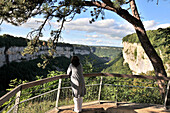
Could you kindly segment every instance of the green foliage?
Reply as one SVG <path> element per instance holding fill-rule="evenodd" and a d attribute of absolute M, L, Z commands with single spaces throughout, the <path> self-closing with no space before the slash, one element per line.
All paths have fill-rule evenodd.
<path fill-rule="evenodd" d="M 6 89 L 10 87 L 7 85 L 11 82 L 9 81 L 15 79 L 24 81 L 25 80 L 30 81 L 37 80 L 37 76 L 44 78 L 48 76 L 49 71 L 53 71 L 57 69 L 55 68 L 59 68 L 61 70 L 66 71 L 68 67 L 70 61 L 71 60 L 65 57 L 58 57 L 52 60 L 51 59 L 51 63 L 47 65 L 45 69 L 39 68 L 36 63 L 43 62 L 43 60 L 39 58 L 34 60 L 25 61 L 19 62 L 21 63 L 15 62 L 13 62 L 8 65 L 5 65 L 2 67 L 0 69 L 1 76 L 0 77 L 4 79 L 0 79 L 0 90 L 6 92 Z M 63 63 L 64 62 L 66 63 Z"/>
<path fill-rule="evenodd" d="M 5 34 L 1 36 L 0 37 L 0 47 L 8 47 L 8 48 L 12 46 L 20 46 L 18 47 L 23 46 L 25 47 L 27 44 L 27 42 L 28 40 L 24 38 L 20 37 L 16 37 L 9 35 Z"/>
<path fill-rule="evenodd" d="M 101 99 L 111 100 L 121 102 L 127 102 L 144 103 L 162 104 L 163 104 L 163 99 L 159 91 L 158 85 L 157 83 L 156 85 L 154 80 L 140 79 L 121 78 L 117 77 L 105 77 L 103 81 L 104 81 L 105 84 L 109 84 L 107 85 L 105 85 L 102 89 Z M 153 88 L 154 87 L 156 88 Z"/>
<path fill-rule="evenodd" d="M 122 49 L 121 47 L 103 47 L 91 46 L 91 48 L 94 52 L 94 54 L 100 57 L 106 57 L 113 58 L 117 56 L 117 55 L 121 53 Z"/>
<path fill-rule="evenodd" d="M 12 80 L 10 80 L 9 86 L 10 88 L 5 90 L 9 91 L 13 90 L 13 89 L 21 84 L 23 84 L 29 81 L 25 80 L 23 82 L 20 78 L 19 80 L 16 78 Z"/>
<path fill-rule="evenodd" d="M 27 104 L 23 104 L 25 103 L 20 104 L 18 113 L 24 113 L 22 112 L 27 113 L 45 113 L 45 112 L 54 108 L 55 108 L 55 101 L 45 100 L 41 102 L 36 101 L 34 102 L 30 102 Z"/>
<path fill-rule="evenodd" d="M 126 0 L 114 0 L 113 3 L 114 7 L 118 8 L 122 5 L 126 3 Z"/>
<path fill-rule="evenodd" d="M 34 46 L 33 43 L 32 45 L 33 40 L 30 41 L 26 44 L 28 45 L 24 47 L 26 47 L 22 53 L 23 56 L 27 54 L 31 54 L 31 56 L 34 52 L 38 52 L 39 48 Z"/>
<path fill-rule="evenodd" d="M 119 55 L 116 57 L 114 57 L 116 58 L 112 60 L 106 65 L 109 65 L 107 68 L 102 71 L 103 72 L 112 73 L 127 74 L 132 74 L 132 72 L 129 67 L 127 63 L 123 64 L 124 60 L 122 55 L 123 54 Z"/>
<path fill-rule="evenodd" d="M 123 38 L 123 42 L 135 43 L 139 43 L 139 40 L 136 33 L 134 33 L 129 35 L 128 35 L 124 37 Z"/>
<path fill-rule="evenodd" d="M 100 71 L 104 68 L 102 67 L 105 67 L 105 63 L 108 61 L 106 61 L 92 53 L 88 54 L 90 55 L 78 55 L 80 54 L 76 55 L 79 56 L 80 60 L 83 65 L 88 65 L 87 68 L 89 68 L 89 66 L 94 68 L 92 69 L 93 71 L 94 72 L 102 72 Z M 87 70 L 86 68 L 85 70 Z M 93 66 L 90 66 L 91 65 Z"/>
<path fill-rule="evenodd" d="M 37 7 L 41 5 L 43 1 L 41 0 L 17 0 L 13 1 L 9 0 L 1 0 L 0 3 L 0 19 L 2 19 L 6 21 L 15 25 L 20 25 L 26 21 L 26 20 L 32 16 L 36 15 L 34 14 L 39 14 L 39 12 L 34 12 L 33 14 L 33 10 L 36 10 L 40 8 L 41 7 Z"/>
<path fill-rule="evenodd" d="M 166 69 L 166 66 L 165 64 L 170 64 L 170 49 L 169 45 L 170 41 L 170 27 L 166 27 L 168 28 L 160 28 L 156 30 L 148 30 L 147 33 L 148 36 L 150 41 L 157 53 L 162 59 L 163 61 L 163 63 L 165 66 Z M 134 34 L 128 35 L 123 38 L 123 42 L 135 43 L 139 43 L 139 40 L 135 32 Z M 137 55 L 135 54 L 134 54 L 135 56 Z"/>
<path fill-rule="evenodd" d="M 94 69 L 93 64 L 93 60 L 91 63 L 89 57 L 85 57 L 85 59 L 83 63 L 83 73 L 92 73 Z"/>
<path fill-rule="evenodd" d="M 170 60 L 170 50 L 169 46 L 170 42 L 170 27 L 167 28 L 163 29 L 161 29 L 161 28 L 157 30 L 157 34 L 154 36 L 152 40 L 154 41 L 152 42 L 151 42 L 159 55 L 163 57 L 163 61 L 165 65 L 165 63 L 169 64 L 170 63 L 169 58 Z"/>
<path fill-rule="evenodd" d="M 103 84 L 101 94 L 101 100 L 108 100 L 121 102 L 125 102 L 146 103 L 161 104 L 163 103 L 163 99 L 160 94 L 159 91 L 157 84 L 155 84 L 155 81 L 143 79 L 135 79 L 137 78 L 131 79 L 127 78 L 111 77 L 103 77 Z M 30 112 L 30 111 L 34 113 L 39 112 L 37 111 L 45 112 L 55 107 L 56 95 L 56 91 L 49 93 L 27 102 L 20 104 L 19 108 L 19 112 Z M 48 91 L 50 91 L 57 88 L 58 87 L 57 82 L 58 84 L 58 80 L 50 82 L 41 85 L 35 86 L 31 88 L 26 89 L 22 91 L 21 101 L 37 95 L 42 94 Z M 88 102 L 98 100 L 99 86 L 100 85 L 95 85 L 100 83 L 100 81 L 101 77 L 86 77 L 85 80 L 87 86 L 86 89 L 86 94 L 84 97 L 84 102 Z M 59 106 L 73 104 L 73 100 L 71 94 L 71 89 L 65 88 L 60 91 L 60 95 Z M 53 71 L 52 71 L 46 76 L 51 77 L 64 74 L 63 72 Z M 66 84 L 71 80 L 69 79 L 62 79 L 62 87 L 69 87 L 70 85 L 71 84 Z M 10 82 L 13 83 L 11 84 L 16 83 L 16 79 Z M 41 79 L 41 77 L 37 76 L 37 80 Z M 94 86 L 89 86 L 90 84 L 94 84 Z M 158 88 L 153 88 L 153 87 L 157 87 Z"/>
<path fill-rule="evenodd" d="M 16 87 L 21 84 L 23 84 L 29 81 L 24 80 L 23 82 L 20 78 L 19 81 L 16 77 L 16 79 L 10 80 L 9 87 L 9 88 L 5 90 L 10 91 L 12 90 Z M 14 96 L 10 98 L 9 101 L 7 101 L 1 106 L 0 107 L 3 107 L 9 104 L 9 103 L 13 103 L 11 104 L 14 105 L 13 101 L 15 97 Z M 6 108 L 9 109 L 9 107 Z M 28 93 L 28 92 L 27 91 L 27 93 Z"/>
<path fill-rule="evenodd" d="M 55 81 L 54 81 L 42 84 L 43 85 L 38 85 L 33 87 L 22 90 L 22 95 L 21 93 L 20 101 L 22 101 L 38 95 L 52 90 L 58 88 L 58 80 L 57 80 Z M 44 112 L 51 109 L 55 106 L 55 100 L 53 101 L 46 100 L 42 102 L 36 100 L 32 100 L 30 103 L 28 100 L 28 102 L 20 104 L 20 108 L 19 108 L 21 112 L 29 112 L 31 111 L 35 113 L 40 110 L 40 111 Z M 29 81 L 25 81 L 14 79 L 15 80 L 11 80 L 9 86 L 10 86 L 10 90 L 14 89 L 17 86 L 24 83 L 28 82 Z M 47 78 L 56 76 L 61 75 L 66 73 L 59 71 L 50 71 L 48 75 L 47 74 Z M 52 96 L 51 94 L 47 94 L 43 96 L 40 96 L 39 98 L 40 100 L 49 97 L 47 98 L 51 98 L 48 96 Z M 10 97 L 10 100 L 5 103 L 2 107 L 5 106 L 11 102 L 14 98 L 13 96 L 11 99 Z M 64 79 L 63 82 L 62 86 L 66 86 L 68 85 L 64 84 L 67 80 L 67 82 L 71 79 Z M 39 80 L 43 78 L 40 76 L 36 76 L 36 80 Z M 44 104 L 48 103 L 48 106 Z M 43 108 L 43 109 L 41 108 L 42 106 Z M 43 111 L 44 110 L 46 111 Z"/>

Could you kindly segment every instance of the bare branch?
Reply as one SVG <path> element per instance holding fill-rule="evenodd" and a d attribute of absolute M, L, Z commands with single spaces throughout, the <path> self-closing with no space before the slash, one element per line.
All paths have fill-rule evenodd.
<path fill-rule="evenodd" d="M 125 3 L 127 4 L 131 2 L 131 0 L 130 0 L 127 2 Z"/>
<path fill-rule="evenodd" d="M 157 0 L 157 6 L 159 1 L 160 0 Z"/>
<path fill-rule="evenodd" d="M 3 19 L 1 19 L 0 24 L 0 26 L 3 22 Z"/>
<path fill-rule="evenodd" d="M 135 0 L 131 0 L 130 4 L 133 16 L 139 20 L 140 20 L 140 18 L 136 5 Z"/>
<path fill-rule="evenodd" d="M 58 42 L 58 40 L 60 37 L 61 32 L 64 25 L 65 19 L 65 17 L 64 17 L 61 24 L 60 28 L 58 32 L 54 37 L 53 42 L 54 44 L 55 41 Z"/>
<path fill-rule="evenodd" d="M 112 2 L 109 0 L 102 0 L 104 3 L 111 7 L 114 7 Z"/>
<path fill-rule="evenodd" d="M 117 9 L 113 7 L 111 7 L 105 4 L 106 3 L 93 2 L 89 1 L 85 1 L 83 5 L 86 6 L 94 6 L 106 9 L 112 11 L 117 12 Z"/>
<path fill-rule="evenodd" d="M 121 7 L 118 9 L 114 7 L 111 7 L 107 5 L 104 3 L 100 3 L 100 4 L 97 2 L 85 1 L 83 5 L 86 6 L 94 6 L 102 8 L 108 10 L 112 11 L 116 13 L 123 18 L 133 25 L 137 25 L 135 24 L 138 23 L 138 19 L 137 19 L 133 16 L 126 10 L 121 8 Z"/>

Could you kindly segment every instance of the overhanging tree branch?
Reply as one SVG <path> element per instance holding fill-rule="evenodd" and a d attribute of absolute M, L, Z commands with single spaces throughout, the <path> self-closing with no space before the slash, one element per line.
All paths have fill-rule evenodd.
<path fill-rule="evenodd" d="M 53 8 L 52 6 L 56 4 L 57 7 L 65 6 L 68 10 L 67 16 L 69 17 L 72 14 L 76 14 L 74 13 L 80 14 L 82 7 L 87 6 L 93 6 L 99 8 L 108 10 L 114 12 L 121 17 L 126 20 L 133 25 L 135 29 L 143 48 L 150 59 L 154 67 L 156 75 L 159 76 L 166 76 L 166 74 L 162 61 L 154 49 L 149 40 L 142 22 L 140 19 L 140 17 L 137 11 L 137 7 L 135 5 L 135 0 L 129 0 L 132 12 L 132 16 L 127 10 L 121 8 L 120 6 L 126 3 L 122 0 L 103 0 L 97 1 L 93 0 L 89 1 L 81 0 L 66 0 L 58 1 L 58 2 L 55 0 L 43 0 L 43 2 L 41 0 L 37 0 L 36 4 L 35 2 L 34 4 L 33 0 L 29 0 L 31 1 L 26 1 L 28 4 L 26 8 L 26 11 L 19 11 L 23 9 L 23 7 L 19 7 L 20 3 L 19 4 L 18 6 L 16 5 L 18 9 L 16 13 L 8 13 L 11 11 L 4 11 L 4 13 L 1 6 L 0 9 L 0 16 L 4 15 L 3 16 L 5 20 L 11 23 L 15 23 L 15 22 L 11 22 L 10 19 L 13 20 L 13 18 L 17 20 L 16 17 L 23 17 L 22 16 L 24 17 L 20 19 L 20 18 L 16 22 L 17 23 L 22 23 L 22 22 L 25 17 L 25 16 L 22 15 L 29 12 L 32 12 L 38 5 L 42 5 L 42 3 L 46 2 L 45 4 L 47 4 L 47 11 L 48 9 L 52 10 Z M 50 18 L 55 17 L 59 18 L 61 21 L 63 18 L 63 14 L 57 13 L 56 15 L 52 13 Z M 46 14 L 46 9 L 43 9 L 41 13 L 44 14 Z M 2 4 L 4 5 L 9 4 L 4 0 L 6 4 Z M 22 13 L 18 15 L 18 12 L 20 12 Z M 65 19 L 66 18 L 66 14 L 64 14 Z M 29 7 L 32 5 L 33 3 L 33 7 Z M 114 5 L 117 4 L 118 4 L 118 6 Z M 72 12 L 71 9 L 71 8 L 73 8 Z M 60 31 L 59 29 L 59 33 L 61 33 Z M 157 0 L 157 4 L 158 2 L 158 0 Z M 61 11 L 59 10 L 58 10 L 59 12 Z"/>
<path fill-rule="evenodd" d="M 125 10 L 120 7 L 121 8 L 116 8 L 113 6 L 111 4 L 110 0 L 109 1 L 105 0 L 102 1 L 106 3 L 102 3 L 86 1 L 84 5 L 91 6 L 101 7 L 101 8 L 109 10 L 114 12 L 118 14 L 118 15 L 126 20 L 133 25 L 135 29 L 140 41 L 142 46 L 152 63 L 155 70 L 156 76 L 167 76 L 167 75 L 164 68 L 163 63 L 161 59 L 158 55 L 153 47 L 150 42 L 146 33 L 145 29 L 137 11 L 137 8 L 135 4 L 134 0 L 132 0 L 130 1 L 133 14 L 133 16 L 126 10 Z"/>

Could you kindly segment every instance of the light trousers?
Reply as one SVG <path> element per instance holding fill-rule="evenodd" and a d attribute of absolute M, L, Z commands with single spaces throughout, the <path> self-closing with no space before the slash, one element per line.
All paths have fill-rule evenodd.
<path fill-rule="evenodd" d="M 82 104 L 83 100 L 82 97 L 74 98 L 76 97 L 73 98 L 74 102 L 74 111 L 77 112 L 81 112 L 82 110 Z"/>

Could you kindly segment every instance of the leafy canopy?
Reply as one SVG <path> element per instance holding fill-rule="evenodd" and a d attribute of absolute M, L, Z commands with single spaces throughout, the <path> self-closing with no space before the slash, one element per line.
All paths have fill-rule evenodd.
<path fill-rule="evenodd" d="M 46 24 L 50 23 L 51 20 L 56 21 L 60 24 L 56 30 L 51 30 L 51 31 L 47 46 L 49 47 L 49 53 L 48 55 L 44 55 L 43 58 L 46 59 L 46 63 L 48 63 L 48 59 L 50 59 L 54 57 L 54 53 L 56 52 L 56 47 L 58 40 L 61 36 L 62 30 L 65 22 L 69 22 L 70 21 L 74 18 L 76 14 L 79 14 L 83 12 L 86 12 L 88 7 L 90 7 L 95 6 L 92 8 L 90 8 L 90 13 L 92 17 L 92 19 L 88 21 L 91 23 L 95 22 L 100 16 L 103 20 L 104 18 L 104 10 L 106 6 L 106 3 L 109 7 L 110 3 L 114 9 L 113 11 L 115 11 L 121 8 L 119 7 L 127 2 L 128 4 L 128 0 L 113 0 L 109 1 L 105 0 L 1 0 L 0 3 L 0 18 L 1 22 L 5 21 L 14 25 L 18 26 L 26 22 L 29 18 L 34 17 L 39 15 L 43 16 L 44 20 L 43 22 L 37 21 L 37 22 L 41 23 L 41 24 L 38 29 L 35 29 L 29 33 L 28 32 L 27 38 L 28 38 L 32 39 L 23 53 L 23 55 L 28 54 L 32 54 L 35 52 L 37 52 L 39 47 L 44 46 L 40 43 L 39 39 L 44 36 L 43 35 L 43 29 Z"/>
<path fill-rule="evenodd" d="M 106 3 L 105 0 L 80 0 L 1 0 L 0 5 L 0 19 L 9 23 L 11 23 L 14 25 L 20 25 L 24 23 L 30 18 L 38 15 L 42 15 L 45 20 L 44 20 L 39 28 L 31 32 L 30 33 L 28 36 L 34 39 L 34 38 L 37 40 L 44 35 L 42 35 L 42 30 L 44 26 L 48 22 L 53 19 L 57 21 L 57 22 L 61 22 L 60 28 L 54 31 L 53 29 L 51 32 L 51 39 L 53 39 L 53 44 L 55 41 L 57 42 L 61 32 L 64 22 L 72 20 L 76 14 L 80 14 L 81 12 L 85 12 L 87 9 L 88 8 L 84 6 L 93 6 L 102 5 L 102 2 L 104 1 L 107 5 L 107 1 Z M 99 16 L 100 14 L 102 15 L 101 18 L 104 19 L 104 15 L 103 8 L 101 7 L 95 7 L 91 13 L 92 18 L 90 21 L 90 23 L 94 22 Z M 118 8 L 125 3 L 126 3 L 126 0 L 111 0 L 112 3 L 115 8 Z M 36 42 L 32 43 L 36 45 L 38 42 L 39 41 L 34 41 Z"/>

